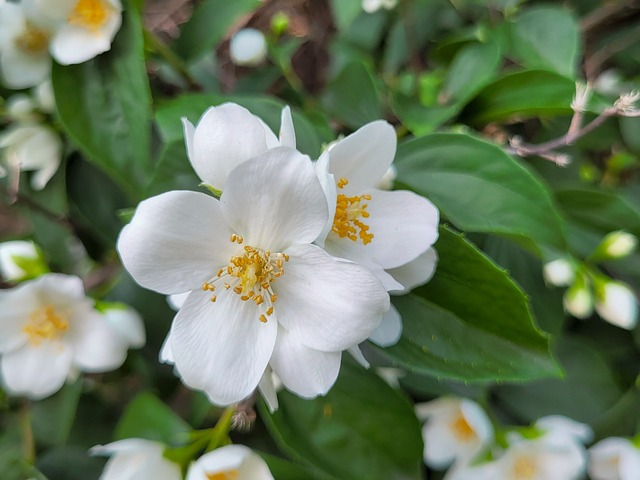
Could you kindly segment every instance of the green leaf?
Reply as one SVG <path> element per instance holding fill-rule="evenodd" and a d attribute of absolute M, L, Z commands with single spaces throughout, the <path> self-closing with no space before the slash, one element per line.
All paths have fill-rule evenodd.
<path fill-rule="evenodd" d="M 3 480 L 24 480 L 24 475 L 27 468 L 27 461 L 23 456 L 21 431 L 15 419 L 3 414 L 2 429 L 0 432 L 0 470 Z"/>
<path fill-rule="evenodd" d="M 82 381 L 76 381 L 75 383 L 66 385 L 58 392 L 53 396 L 32 404 L 31 411 L 31 416 L 33 432 L 38 445 L 59 446 L 65 444 L 71 430 L 75 417 L 77 407 L 82 389 Z"/>
<path fill-rule="evenodd" d="M 578 21 L 570 11 L 561 7 L 547 6 L 549 7 L 536 7 L 526 10 L 511 26 L 511 47 L 515 56 L 527 67 L 531 69 L 548 69 L 570 78 L 575 78 L 580 52 L 580 37 Z"/>
<path fill-rule="evenodd" d="M 136 396 L 128 405 L 124 411 L 115 429 L 116 440 L 128 438 L 142 438 L 161 442 L 169 444 L 175 441 L 177 437 L 190 431 L 191 427 L 160 400 L 151 393 L 143 392 Z"/>
<path fill-rule="evenodd" d="M 242 16 L 258 8 L 261 2 L 257 0 L 236 0 L 232 1 L 222 0 L 205 0 L 196 7 L 191 18 L 186 24 L 182 25 L 180 37 L 175 41 L 173 46 L 177 54 L 187 61 L 192 61 L 211 51 L 226 35 Z"/>
<path fill-rule="evenodd" d="M 203 191 L 199 186 L 201 181 L 194 171 L 187 156 L 184 140 L 181 139 L 164 144 L 159 156 L 156 168 L 150 184 L 146 193 L 148 197 L 172 190 L 190 190 Z"/>
<path fill-rule="evenodd" d="M 532 70 L 508 74 L 485 87 L 471 103 L 465 108 L 464 115 L 469 122 L 475 125 L 484 125 L 491 122 L 506 121 L 513 118 L 532 117 L 541 116 L 545 117 L 572 114 L 570 105 L 575 92 L 575 83 L 571 80 L 558 74 L 547 71 Z"/>
<path fill-rule="evenodd" d="M 363 62 L 354 62 L 347 65 L 327 87 L 323 99 L 324 106 L 341 122 L 352 129 L 356 129 L 365 124 L 383 117 L 383 111 L 371 71 Z"/>
<path fill-rule="evenodd" d="M 549 247 L 563 249 L 565 244 L 561 221 L 545 185 L 528 169 L 494 145 L 464 134 L 432 134 L 401 144 L 398 149 L 396 163 L 398 171 L 398 181 L 433 201 L 447 218 L 462 230 L 473 232 L 485 232 L 529 239 L 535 243 L 538 253 Z"/>
<path fill-rule="evenodd" d="M 328 478 L 326 476 L 316 472 L 310 468 L 284 460 L 278 457 L 260 452 L 260 456 L 265 460 L 274 478 L 281 480 L 298 480 L 302 479 L 311 480 L 324 480 Z"/>
<path fill-rule="evenodd" d="M 56 480 L 60 479 L 69 480 L 83 480 L 99 478 L 103 469 L 106 459 L 103 457 L 93 457 L 89 455 L 88 449 L 75 446 L 63 448 L 56 448 L 48 450 L 39 455 L 37 459 L 37 466 L 49 480 Z"/>
<path fill-rule="evenodd" d="M 52 78 L 58 112 L 61 123 L 68 135 L 76 142 L 88 159 L 104 170 L 134 199 L 140 199 L 142 189 L 147 183 L 147 173 L 150 169 L 150 140 L 151 100 L 144 58 L 141 21 L 135 9 L 130 9 L 124 14 L 123 25 L 113 43 L 110 51 L 82 64 L 66 66 L 53 65 Z"/>
<path fill-rule="evenodd" d="M 314 467 L 336 479 L 365 478 L 372 480 L 419 479 L 422 460 L 422 441 L 419 423 L 416 418 L 411 405 L 401 394 L 390 387 L 372 372 L 364 370 L 350 361 L 345 361 L 342 367 L 339 378 L 326 397 L 307 401 L 285 391 L 279 394 L 280 409 L 271 416 L 262 404 L 262 417 L 275 440 L 284 451 L 299 461 Z M 393 428 L 393 435 L 388 429 Z"/>

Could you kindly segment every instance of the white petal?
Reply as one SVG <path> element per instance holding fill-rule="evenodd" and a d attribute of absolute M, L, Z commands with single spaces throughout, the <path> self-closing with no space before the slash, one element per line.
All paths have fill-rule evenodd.
<path fill-rule="evenodd" d="M 589 450 L 590 461 L 588 469 L 589 475 L 593 480 L 627 480 L 627 477 L 619 475 L 619 470 L 622 465 L 622 460 L 629 450 L 634 448 L 629 440 L 621 437 L 609 437 L 593 445 Z M 640 450 L 637 450 L 638 454 L 640 457 Z M 628 476 L 631 480 L 634 476 Z M 633 472 L 636 473 L 640 470 Z"/>
<path fill-rule="evenodd" d="M 143 286 L 164 294 L 181 293 L 201 287 L 203 282 L 209 280 L 219 268 L 226 264 L 236 250 L 229 240 L 231 232 L 220 210 L 218 200 L 201 193 L 182 191 L 171 191 L 146 200 L 140 203 L 130 223 L 121 231 L 117 247 L 125 267 L 136 281 Z"/>
<path fill-rule="evenodd" d="M 227 177 L 232 170 L 242 163 L 267 151 L 266 134 L 261 122 L 245 108 L 233 103 L 226 103 L 219 106 L 209 108 L 203 115 L 195 128 L 189 158 L 194 169 L 203 182 L 221 191 L 225 190 Z"/>
<path fill-rule="evenodd" d="M 274 413 L 278 408 L 278 401 L 277 392 L 272 378 L 273 374 L 271 368 L 267 367 L 258 385 L 259 391 L 263 398 L 269 409 L 270 413 Z"/>
<path fill-rule="evenodd" d="M 214 404 L 225 405 L 239 401 L 251 394 L 258 384 L 264 372 L 273 351 L 277 330 L 277 321 L 274 314 L 265 324 L 260 321 L 258 307 L 251 301 L 242 301 L 239 296 L 230 290 L 219 294 L 215 303 L 210 302 L 211 293 L 197 289 L 191 293 L 175 318 L 171 333 L 171 347 L 175 359 L 175 363 L 184 383 L 191 387 L 205 391 Z"/>
<path fill-rule="evenodd" d="M 638 306 L 636 298 L 631 289 L 621 282 L 607 282 L 604 287 L 604 299 L 596 301 L 596 310 L 601 317 L 608 322 L 619 327 L 629 330 L 633 329 L 636 325 L 638 320 Z"/>
<path fill-rule="evenodd" d="M 175 360 L 172 349 L 171 344 L 171 331 L 165 339 L 161 347 L 159 355 L 159 361 L 162 363 L 171 364 L 175 364 Z"/>
<path fill-rule="evenodd" d="M 19 89 L 32 87 L 37 85 L 43 81 L 49 76 L 51 69 L 51 59 L 46 51 L 40 55 L 28 55 L 16 49 L 4 50 L 0 58 L 0 71 L 2 72 L 3 82 L 7 87 L 14 89 Z"/>
<path fill-rule="evenodd" d="M 73 350 L 63 342 L 45 341 L 36 346 L 28 344 L 17 350 L 5 354 L 0 358 L 3 381 L 7 392 L 11 395 L 24 395 L 34 400 L 42 399 L 58 391 L 63 385 L 70 369 Z"/>
<path fill-rule="evenodd" d="M 139 313 L 129 307 L 123 308 L 115 307 L 109 308 L 103 312 L 103 316 L 113 329 L 126 341 L 130 348 L 140 348 L 146 344 L 146 334 L 142 318 Z"/>
<path fill-rule="evenodd" d="M 195 126 L 185 117 L 181 117 L 181 121 L 183 125 L 183 132 L 185 140 L 187 155 L 193 165 L 193 160 L 190 159 L 195 158 L 195 153 L 193 144 L 194 140 L 195 130 Z"/>
<path fill-rule="evenodd" d="M 112 458 L 108 461 L 99 480 L 138 480 L 144 478 L 159 480 L 180 480 L 182 477 L 179 466 L 163 457 L 164 445 L 157 442 L 134 438 L 117 441 L 104 446 L 100 445 L 94 447 L 89 451 L 93 455 L 112 455 Z"/>
<path fill-rule="evenodd" d="M 17 240 L 0 243 L 0 273 L 5 280 L 10 281 L 20 280 L 26 272 L 16 264 L 15 258 L 26 259 L 32 261 L 36 261 L 40 258 L 38 252 L 34 243 L 30 241 Z"/>
<path fill-rule="evenodd" d="M 347 352 L 355 359 L 357 363 L 361 365 L 362 367 L 367 369 L 370 368 L 370 364 L 364 356 L 359 346 L 355 345 L 347 349 Z"/>
<path fill-rule="evenodd" d="M 127 350 L 129 344 L 108 322 L 101 314 L 91 312 L 92 314 L 70 320 L 71 327 L 67 335 L 74 348 L 73 362 L 81 371 L 90 372 L 103 372 L 113 370 L 121 366 L 126 358 Z"/>
<path fill-rule="evenodd" d="M 337 180 L 344 178 L 349 182 L 343 191 L 348 195 L 356 194 L 374 187 L 385 174 L 393 161 L 395 155 L 397 139 L 394 128 L 385 121 L 379 120 L 367 124 L 337 143 L 330 151 L 330 171 Z"/>
<path fill-rule="evenodd" d="M 590 442 L 594 434 L 592 428 L 587 424 L 578 422 L 562 415 L 550 415 L 540 418 L 535 422 L 535 426 L 548 432 L 552 432 L 557 435 L 565 435 L 573 438 L 585 443 Z"/>
<path fill-rule="evenodd" d="M 389 310 L 383 315 L 381 323 L 372 333 L 369 338 L 370 341 L 382 347 L 387 347 L 396 344 L 400 338 L 402 333 L 402 319 L 399 313 L 395 307 L 391 305 Z"/>
<path fill-rule="evenodd" d="M 337 190 L 335 178 L 329 171 L 329 165 L 330 159 L 328 151 L 324 151 L 314 165 L 322 189 L 325 195 L 327 203 L 329 215 L 325 225 L 315 242 L 319 246 L 324 247 L 325 241 L 327 236 L 331 230 L 336 210 Z"/>
<path fill-rule="evenodd" d="M 289 106 L 285 106 L 282 111 L 281 116 L 281 126 L 279 136 L 280 145 L 285 147 L 296 148 L 296 140 L 295 131 L 290 108 Z"/>
<path fill-rule="evenodd" d="M 341 351 L 361 342 L 369 336 L 381 321 L 382 314 L 389 309 L 389 297 L 380 283 L 368 270 L 353 263 L 332 257 L 315 245 L 298 245 L 286 251 L 290 258 L 284 268 L 285 272 L 273 285 L 278 297 L 275 307 L 278 320 L 297 340 L 311 348 L 324 351 Z"/>
<path fill-rule="evenodd" d="M 184 303 L 190 292 L 186 292 L 182 293 L 167 296 L 167 302 L 174 311 L 178 311 Z"/>
<path fill-rule="evenodd" d="M 34 302 L 36 301 L 31 288 L 25 288 L 28 284 L 23 285 L 7 291 L 0 291 L 0 353 L 4 353 L 9 352 L 24 345 L 27 341 L 27 336 L 23 329 L 27 324 L 34 309 Z"/>
<path fill-rule="evenodd" d="M 249 448 L 242 445 L 227 445 L 207 453 L 194 462 L 189 469 L 186 480 L 205 480 L 216 474 L 237 470 L 237 479 L 265 480 L 271 480 L 273 478 L 265 462 Z"/>
<path fill-rule="evenodd" d="M 302 344 L 284 329 L 280 327 L 270 364 L 287 389 L 304 398 L 314 398 L 320 395 L 325 395 L 334 383 L 339 373 L 341 358 L 341 352 L 323 352 L 309 348 Z"/>
<path fill-rule="evenodd" d="M 431 247 L 415 259 L 402 266 L 387 271 L 396 281 L 403 285 L 403 289 L 398 292 L 403 293 L 408 292 L 414 288 L 422 285 L 426 283 L 432 278 L 435 273 L 438 259 L 437 253 L 434 247 Z"/>
<path fill-rule="evenodd" d="M 229 224 L 245 239 L 245 244 L 271 251 L 282 251 L 293 243 L 310 243 L 316 239 L 327 221 L 328 215 L 325 197 L 312 164 L 309 158 L 292 149 L 281 147 L 269 151 L 263 155 L 242 164 L 231 173 L 227 180 L 227 186 L 220 199 L 222 211 Z"/>

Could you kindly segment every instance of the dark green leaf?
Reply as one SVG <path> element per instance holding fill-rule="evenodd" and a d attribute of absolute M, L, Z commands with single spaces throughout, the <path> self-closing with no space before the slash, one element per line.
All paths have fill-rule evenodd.
<path fill-rule="evenodd" d="M 129 9 L 124 16 L 123 25 L 109 51 L 87 62 L 78 65 L 62 66 L 53 64 L 52 78 L 58 112 L 62 126 L 72 139 L 80 146 L 87 158 L 105 171 L 134 199 L 140 198 L 142 189 L 147 184 L 147 173 L 150 168 L 150 142 L 151 100 L 144 59 L 141 21 L 135 9 Z"/>
<path fill-rule="evenodd" d="M 75 383 L 66 385 L 58 392 L 53 396 L 41 401 L 33 403 L 31 410 L 32 427 L 35 438 L 38 444 L 61 446 L 66 442 L 75 418 L 76 411 L 82 388 L 82 381 L 76 381 Z"/>
<path fill-rule="evenodd" d="M 432 200 L 447 218 L 460 228 L 467 231 L 494 233 L 530 239 L 536 244 L 539 251 L 549 248 L 565 248 L 561 221 L 545 185 L 528 169 L 494 145 L 464 134 L 433 134 L 400 144 L 397 154 L 398 181 Z"/>

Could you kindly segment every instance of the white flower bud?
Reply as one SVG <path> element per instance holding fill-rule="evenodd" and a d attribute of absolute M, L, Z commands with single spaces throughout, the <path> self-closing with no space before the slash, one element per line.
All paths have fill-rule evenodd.
<path fill-rule="evenodd" d="M 266 41 L 264 35 L 261 31 L 251 28 L 247 28 L 238 31 L 232 37 L 230 41 L 229 50 L 231 61 L 235 64 L 241 66 L 255 66 L 263 62 L 266 57 L 267 51 Z"/>
<path fill-rule="evenodd" d="M 564 293 L 563 303 L 565 310 L 574 317 L 582 319 L 589 317 L 593 311 L 593 298 L 588 288 L 582 283 L 582 282 L 575 284 Z"/>
<path fill-rule="evenodd" d="M 363 0 L 362 5 L 363 10 L 367 13 L 373 13 L 382 8 L 389 10 L 393 9 L 397 4 L 399 0 Z"/>
<path fill-rule="evenodd" d="M 392 164 L 389 168 L 378 182 L 376 188 L 383 190 L 390 190 L 393 186 L 394 182 L 397 177 L 397 168 Z"/>
<path fill-rule="evenodd" d="M 638 241 L 637 237 L 634 235 L 624 231 L 617 231 L 608 234 L 602 242 L 600 247 L 596 250 L 602 250 L 602 254 L 609 259 L 615 259 L 622 258 L 629 255 L 636 248 Z"/>
<path fill-rule="evenodd" d="M 564 258 L 560 258 L 548 263 L 543 266 L 543 276 L 547 284 L 558 286 L 567 286 L 572 284 L 575 278 L 575 268 L 571 262 Z"/>
<path fill-rule="evenodd" d="M 0 243 L 0 273 L 3 279 L 10 282 L 19 281 L 32 276 L 43 273 L 43 268 L 46 269 L 43 265 L 42 259 L 34 243 L 30 241 L 12 241 Z M 34 268 L 38 270 L 37 272 L 31 272 Z"/>
<path fill-rule="evenodd" d="M 37 120 L 37 114 L 34 113 L 36 106 L 31 98 L 24 94 L 16 94 L 7 99 L 6 106 L 8 117 L 15 122 L 25 123 Z"/>
<path fill-rule="evenodd" d="M 636 297 L 629 287 L 625 283 L 612 281 L 604 284 L 599 292 L 595 307 L 597 312 L 605 321 L 622 328 L 630 330 L 636 326 L 637 320 L 638 307 Z"/>
<path fill-rule="evenodd" d="M 53 113 L 56 107 L 55 100 L 52 83 L 50 79 L 47 79 L 36 87 L 33 92 L 35 98 L 40 109 L 44 112 L 49 113 Z"/>

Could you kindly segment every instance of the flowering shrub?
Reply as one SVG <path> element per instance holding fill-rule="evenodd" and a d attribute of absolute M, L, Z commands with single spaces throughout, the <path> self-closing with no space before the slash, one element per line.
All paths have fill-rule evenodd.
<path fill-rule="evenodd" d="M 640 279 L 639 120 L 637 55 L 638 7 L 632 2 L 540 2 L 536 0 L 317 0 L 300 2 L 243 0 L 0 0 L 0 476 L 3 480 L 97 478 L 104 480 L 408 479 L 455 480 L 637 480 L 640 467 L 638 288 Z"/>

